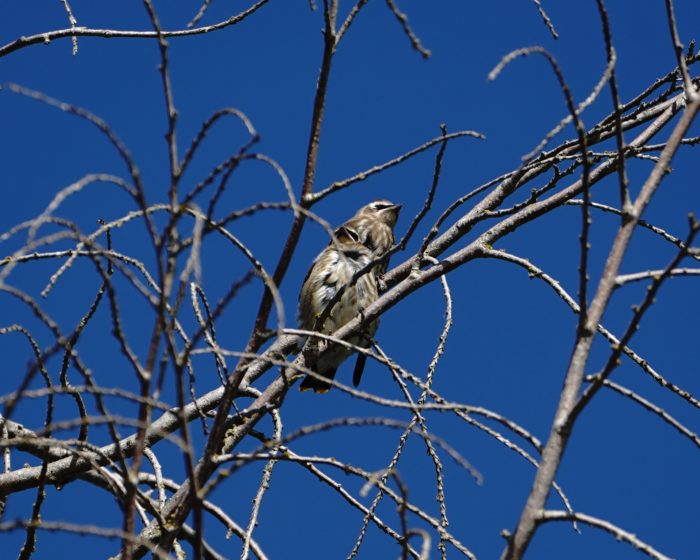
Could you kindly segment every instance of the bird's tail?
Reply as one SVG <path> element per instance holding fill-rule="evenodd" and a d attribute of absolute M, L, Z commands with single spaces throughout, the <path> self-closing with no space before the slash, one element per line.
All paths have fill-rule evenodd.
<path fill-rule="evenodd" d="M 360 383 L 365 366 L 367 355 L 362 353 L 358 353 L 355 366 L 353 373 L 353 383 L 354 387 L 358 387 L 359 383 Z"/>
<path fill-rule="evenodd" d="M 315 377 L 308 375 L 303 379 L 300 385 L 300 391 L 304 392 L 305 391 L 312 390 L 316 393 L 321 394 L 327 393 L 332 387 L 331 380 L 335 377 L 336 369 L 332 369 L 320 374 L 323 378 L 319 377 Z"/>

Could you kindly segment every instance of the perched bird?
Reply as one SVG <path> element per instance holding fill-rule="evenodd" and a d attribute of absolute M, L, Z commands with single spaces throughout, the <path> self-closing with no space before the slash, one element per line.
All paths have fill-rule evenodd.
<path fill-rule="evenodd" d="M 300 295 L 299 308 L 299 320 L 301 328 L 312 331 L 319 317 L 328 303 L 342 286 L 347 285 L 355 273 L 371 262 L 383 256 L 394 244 L 393 230 L 401 207 L 386 200 L 377 200 L 359 209 L 353 217 L 335 231 L 338 244 L 331 243 L 315 260 L 304 281 Z M 378 278 L 386 269 L 386 260 L 378 262 L 373 268 L 357 280 L 356 284 L 345 289 L 340 299 L 333 307 L 328 317 L 318 329 L 322 334 L 330 334 L 352 319 L 378 298 Z M 315 371 L 332 380 L 338 367 L 352 352 L 347 347 L 337 347 L 319 363 L 315 363 Z M 380 323 L 377 319 L 366 325 L 363 332 L 351 338 L 347 342 L 366 348 Z M 312 389 L 316 392 L 324 393 L 330 389 L 331 384 L 308 375 L 299 386 L 302 391 Z M 364 354 L 359 353 L 352 379 L 355 386 L 359 384 L 366 359 Z M 328 345 L 326 341 L 319 341 L 319 351 L 323 351 Z"/>
<path fill-rule="evenodd" d="M 349 284 L 355 273 L 368 265 L 373 259 L 373 253 L 359 242 L 360 236 L 351 227 L 341 226 L 336 232 L 337 243 L 332 242 L 316 258 L 303 283 L 299 301 L 299 321 L 301 329 L 314 330 L 329 335 L 351 320 L 359 313 L 377 299 L 377 284 L 373 269 L 361 276 L 353 286 L 346 287 L 339 300 L 333 306 L 323 324 L 317 327 L 316 323 L 327 305 L 341 288 Z M 315 372 L 332 381 L 339 366 L 352 352 L 349 348 L 337 345 L 332 351 L 312 365 Z M 311 389 L 318 393 L 325 393 L 332 387 L 330 382 L 308 375 L 299 386 L 302 391 Z M 366 327 L 366 332 L 352 337 L 347 342 L 361 346 L 366 346 L 369 339 L 375 332 L 378 324 L 376 320 Z M 329 343 L 325 339 L 317 342 L 319 354 L 325 350 Z"/>

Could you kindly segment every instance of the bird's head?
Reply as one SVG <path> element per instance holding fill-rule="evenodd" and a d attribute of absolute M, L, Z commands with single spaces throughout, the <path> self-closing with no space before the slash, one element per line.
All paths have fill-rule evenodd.
<path fill-rule="evenodd" d="M 384 223 L 393 228 L 398 218 L 402 205 L 393 203 L 383 199 L 374 201 L 361 208 L 356 215 L 361 216 L 365 216 L 369 215 L 374 216 Z"/>

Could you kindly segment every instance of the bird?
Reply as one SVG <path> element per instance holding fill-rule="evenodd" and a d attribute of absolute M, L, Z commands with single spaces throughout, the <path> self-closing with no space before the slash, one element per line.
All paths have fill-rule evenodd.
<path fill-rule="evenodd" d="M 386 260 L 379 260 L 394 244 L 393 229 L 396 223 L 401 206 L 386 200 L 376 200 L 362 207 L 346 222 L 334 232 L 338 243 L 331 242 L 315 259 L 303 283 L 299 300 L 299 322 L 302 329 L 313 330 L 319 317 L 328 303 L 342 287 L 347 285 L 358 271 L 373 261 L 378 261 L 370 270 L 358 279 L 355 285 L 345 288 L 339 301 L 335 303 L 326 320 L 318 329 L 322 334 L 330 334 L 351 320 L 378 298 L 378 278 L 386 269 Z M 337 368 L 353 351 L 339 345 L 314 366 L 317 373 L 330 380 L 334 378 Z M 299 386 L 302 391 L 311 389 L 318 393 L 330 391 L 331 383 L 313 376 L 307 376 Z M 380 321 L 375 319 L 358 335 L 351 337 L 348 342 L 366 348 Z M 358 387 L 367 357 L 360 352 L 353 373 L 353 384 Z M 319 353 L 328 346 L 326 341 L 319 341 Z"/>
<path fill-rule="evenodd" d="M 342 226 L 335 232 L 336 242 L 331 242 L 315 259 L 303 283 L 299 300 L 299 319 L 300 327 L 305 330 L 316 330 L 323 334 L 330 334 L 351 320 L 378 297 L 376 277 L 372 268 L 359 277 L 354 285 L 349 285 L 354 275 L 373 261 L 373 254 L 368 248 L 359 242 L 360 236 L 350 227 Z M 331 389 L 331 381 L 335 376 L 337 368 L 353 351 L 345 346 L 336 345 L 336 347 L 317 360 L 312 369 L 325 379 L 309 375 L 305 377 L 300 386 L 301 391 L 311 390 L 317 393 L 324 393 Z M 379 320 L 375 320 L 367 326 L 365 332 L 349 338 L 348 342 L 355 345 L 366 346 L 368 339 L 375 333 Z M 344 286 L 344 291 L 321 325 L 317 327 L 316 323 L 326 307 L 336 294 Z M 328 341 L 320 339 L 317 343 L 319 356 L 329 345 Z"/>

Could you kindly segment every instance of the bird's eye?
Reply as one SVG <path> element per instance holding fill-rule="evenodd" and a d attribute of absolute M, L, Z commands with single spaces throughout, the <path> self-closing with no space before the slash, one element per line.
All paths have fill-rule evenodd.
<path fill-rule="evenodd" d="M 374 203 L 373 208 L 376 210 L 381 210 L 394 206 L 390 203 L 386 202 L 376 202 L 378 203 Z"/>

